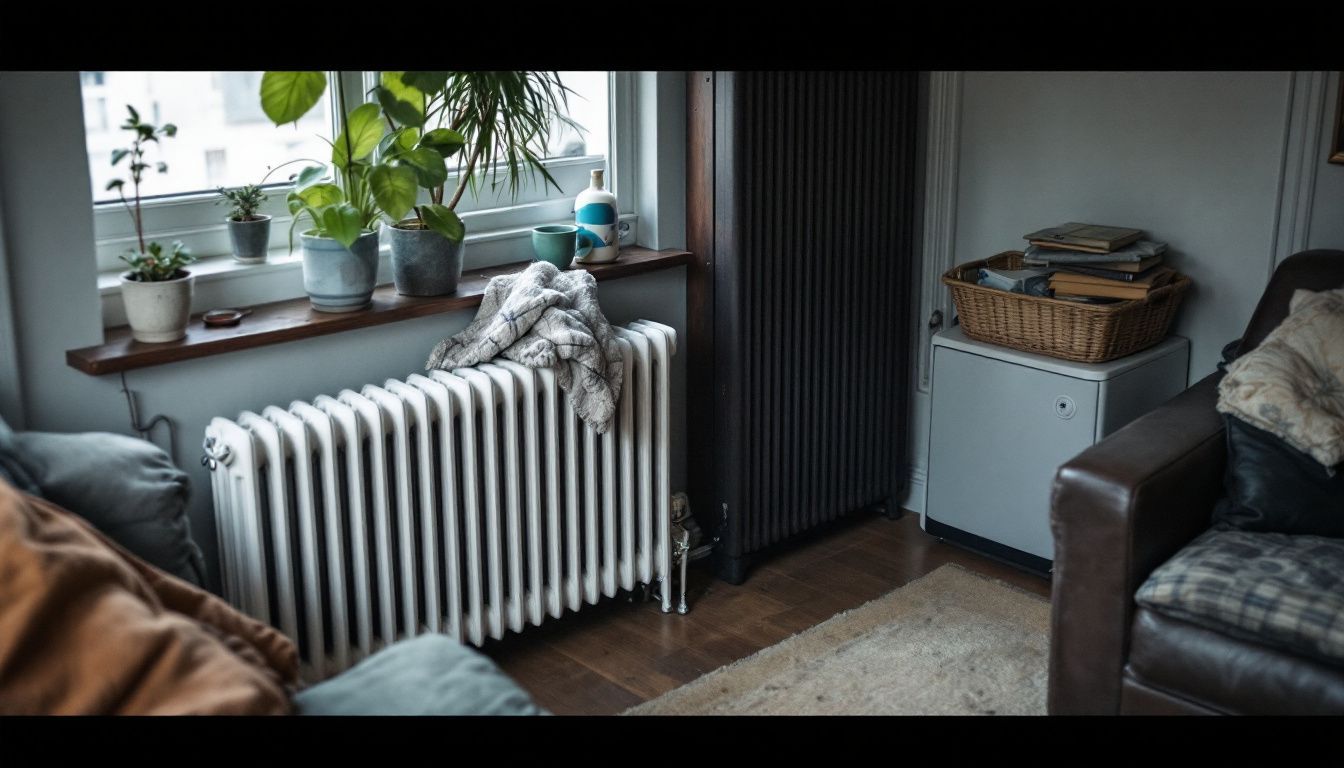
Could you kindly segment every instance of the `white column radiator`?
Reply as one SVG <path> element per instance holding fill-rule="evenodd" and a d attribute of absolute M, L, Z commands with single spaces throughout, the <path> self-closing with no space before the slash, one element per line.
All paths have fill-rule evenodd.
<path fill-rule="evenodd" d="M 669 360 L 675 352 L 676 331 L 660 323 L 638 321 L 617 329 L 626 369 L 616 422 L 601 436 L 576 417 L 552 372 L 500 361 L 448 372 L 437 371 L 299 402 L 212 420 L 206 431 L 206 464 L 211 467 L 225 598 L 235 607 L 276 627 L 297 643 L 309 677 L 322 678 L 344 669 L 387 643 L 428 632 L 440 632 L 476 645 L 629 589 L 659 581 L 663 611 L 672 608 L 669 459 Z"/>

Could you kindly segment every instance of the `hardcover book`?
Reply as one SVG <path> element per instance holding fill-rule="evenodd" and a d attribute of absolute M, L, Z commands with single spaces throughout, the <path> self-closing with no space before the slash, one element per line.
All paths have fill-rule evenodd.
<path fill-rule="evenodd" d="M 1166 267 L 1155 270 L 1152 275 L 1138 281 L 1130 282 L 1115 281 L 1091 276 L 1058 272 L 1051 278 L 1049 286 L 1057 295 L 1074 296 L 1108 297 L 1126 299 L 1143 299 L 1154 289 L 1166 284 L 1174 277 L 1175 271 Z"/>
<path fill-rule="evenodd" d="M 1024 235 L 1025 240 L 1042 247 L 1073 249 L 1104 253 L 1116 250 L 1141 238 L 1143 233 L 1137 229 L 1070 222 L 1056 226 L 1043 229 Z"/>

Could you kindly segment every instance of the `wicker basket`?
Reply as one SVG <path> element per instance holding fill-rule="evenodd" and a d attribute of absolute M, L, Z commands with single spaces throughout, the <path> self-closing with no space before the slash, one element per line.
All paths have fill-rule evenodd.
<path fill-rule="evenodd" d="M 1151 292 L 1146 299 L 1104 304 L 1091 304 L 1012 293 L 976 284 L 979 267 L 1024 269 L 1022 252 L 1008 251 L 990 258 L 957 266 L 943 275 L 942 281 L 951 289 L 964 333 L 971 338 L 1043 355 L 1088 363 L 1098 363 L 1122 357 L 1156 344 L 1165 337 L 1182 299 L 1192 283 L 1188 277 L 1178 274 L 1167 284 Z"/>

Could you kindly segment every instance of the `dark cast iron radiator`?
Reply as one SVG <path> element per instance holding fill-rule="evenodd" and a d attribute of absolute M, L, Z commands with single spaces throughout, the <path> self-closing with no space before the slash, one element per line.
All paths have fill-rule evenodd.
<path fill-rule="evenodd" d="M 713 152 L 689 152 L 688 204 L 713 211 L 712 217 L 690 214 L 688 232 L 693 248 L 712 245 L 712 255 L 692 266 L 691 309 L 702 302 L 701 322 L 712 305 L 712 421 L 692 419 L 692 445 L 713 446 L 711 455 L 692 459 L 702 497 L 714 500 L 700 518 L 717 527 L 719 575 L 735 584 L 743 581 L 748 555 L 847 513 L 878 505 L 895 511 L 904 476 L 915 265 L 913 247 L 916 165 L 917 74 L 896 72 L 798 73 L 766 72 L 690 74 L 688 93 L 690 141 L 712 133 Z"/>

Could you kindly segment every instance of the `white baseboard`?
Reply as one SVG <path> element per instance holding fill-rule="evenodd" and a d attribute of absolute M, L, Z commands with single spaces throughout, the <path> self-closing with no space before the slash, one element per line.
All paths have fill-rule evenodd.
<path fill-rule="evenodd" d="M 925 467 L 913 466 L 908 469 L 906 491 L 901 500 L 901 507 L 922 516 L 924 512 L 927 489 L 927 475 Z"/>

